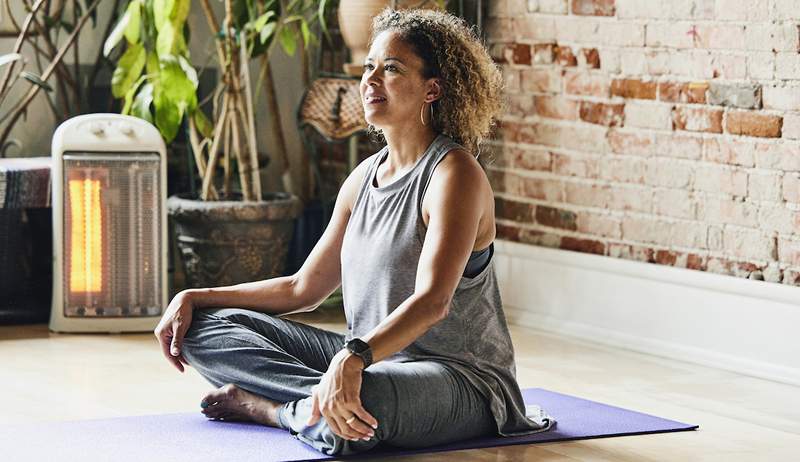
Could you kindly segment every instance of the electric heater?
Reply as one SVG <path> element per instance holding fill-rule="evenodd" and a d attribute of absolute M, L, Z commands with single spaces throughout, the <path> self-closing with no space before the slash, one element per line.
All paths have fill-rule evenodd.
<path fill-rule="evenodd" d="M 167 267 L 166 172 L 165 146 L 157 129 L 142 119 L 114 114 L 89 114 L 67 120 L 56 129 L 52 142 L 52 199 L 54 270 L 50 330 L 58 332 L 116 332 L 153 330 L 168 302 Z"/>

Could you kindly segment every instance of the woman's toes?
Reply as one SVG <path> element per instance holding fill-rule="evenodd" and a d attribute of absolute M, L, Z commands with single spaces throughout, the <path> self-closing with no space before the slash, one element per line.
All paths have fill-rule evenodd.
<path fill-rule="evenodd" d="M 216 403 L 224 402 L 234 398 L 239 390 L 237 386 L 233 384 L 227 384 L 208 393 L 201 401 L 201 407 L 206 408 L 210 407 Z"/>

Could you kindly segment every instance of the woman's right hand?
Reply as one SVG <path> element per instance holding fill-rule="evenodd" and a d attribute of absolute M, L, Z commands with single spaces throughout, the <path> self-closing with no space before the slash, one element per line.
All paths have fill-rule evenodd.
<path fill-rule="evenodd" d="M 189 365 L 181 351 L 184 336 L 191 324 L 192 320 L 192 314 L 194 307 L 190 297 L 190 293 L 184 290 L 180 292 L 172 299 L 154 332 L 164 355 L 180 372 L 184 372 L 184 364 Z"/>

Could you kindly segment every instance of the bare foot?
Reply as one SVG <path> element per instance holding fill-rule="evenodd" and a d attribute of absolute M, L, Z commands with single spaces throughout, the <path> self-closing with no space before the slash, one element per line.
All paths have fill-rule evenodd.
<path fill-rule="evenodd" d="M 240 388 L 231 382 L 207 394 L 201 402 L 202 412 L 206 417 L 216 420 L 235 421 L 250 421 L 269 426 L 278 427 L 277 411 L 281 404 L 252 393 Z"/>

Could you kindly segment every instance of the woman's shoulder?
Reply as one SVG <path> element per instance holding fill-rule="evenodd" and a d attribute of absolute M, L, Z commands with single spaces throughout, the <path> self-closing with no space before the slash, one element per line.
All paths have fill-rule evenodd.
<path fill-rule="evenodd" d="M 475 156 L 464 147 L 456 143 L 453 143 L 448 145 L 441 159 L 437 164 L 434 170 L 432 180 L 438 177 L 443 180 L 450 179 L 456 179 L 460 182 L 481 181 L 485 176 L 483 169 Z"/>

